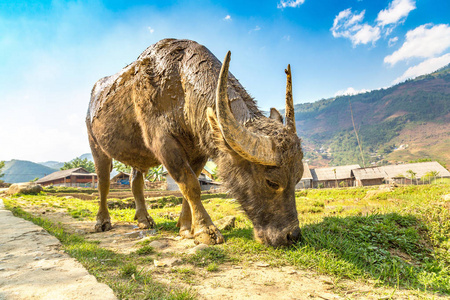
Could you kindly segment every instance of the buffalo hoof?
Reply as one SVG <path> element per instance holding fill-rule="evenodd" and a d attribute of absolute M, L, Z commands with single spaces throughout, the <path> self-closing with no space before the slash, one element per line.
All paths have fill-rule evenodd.
<path fill-rule="evenodd" d="M 147 229 L 154 228 L 156 224 L 155 223 L 153 219 L 148 215 L 143 218 L 139 218 L 138 221 L 138 227 L 141 229 Z"/>
<path fill-rule="evenodd" d="M 97 232 L 101 232 L 108 231 L 112 229 L 112 226 L 110 220 L 106 220 L 102 222 L 102 221 L 99 220 L 95 226 L 95 231 Z"/>
<path fill-rule="evenodd" d="M 213 225 L 209 225 L 211 226 L 206 226 L 200 229 L 199 231 L 195 232 L 194 237 L 196 243 L 201 243 L 209 245 L 220 244 L 224 242 L 224 238 L 220 231 Z"/>

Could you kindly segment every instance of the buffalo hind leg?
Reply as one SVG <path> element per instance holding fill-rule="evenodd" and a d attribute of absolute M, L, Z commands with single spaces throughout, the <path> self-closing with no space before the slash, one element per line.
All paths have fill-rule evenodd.
<path fill-rule="evenodd" d="M 172 177 L 177 183 L 184 197 L 187 201 L 189 205 L 191 213 L 191 232 L 197 242 L 208 244 L 219 244 L 224 242 L 224 238 L 212 221 L 201 202 L 201 191 L 198 179 L 188 162 L 187 156 L 182 148 L 175 139 L 167 135 L 162 135 L 155 144 L 154 152 L 159 160 L 163 163 Z M 184 213 L 188 212 L 186 206 Z"/>
<path fill-rule="evenodd" d="M 177 223 L 177 227 L 181 228 L 179 233 L 181 237 L 186 238 L 193 238 L 191 231 L 192 218 L 191 213 L 190 207 L 185 197 L 183 197 L 181 213 L 179 219 Z M 191 167 L 197 177 L 197 179 L 206 162 L 206 159 L 201 159 L 193 163 L 191 163 Z"/>
<path fill-rule="evenodd" d="M 151 217 L 148 213 L 145 205 L 144 190 L 144 178 L 143 173 L 133 168 L 132 172 L 131 187 L 133 195 L 135 199 L 136 207 L 136 211 L 134 219 L 138 221 L 139 228 L 143 229 L 154 228 L 155 224 L 154 220 Z"/>
<path fill-rule="evenodd" d="M 89 134 L 89 140 L 92 154 L 93 154 L 98 181 L 98 188 L 100 196 L 100 201 L 99 210 L 97 214 L 97 221 L 95 227 L 96 232 L 108 231 L 108 230 L 112 229 L 111 221 L 107 205 L 107 196 L 109 192 L 110 184 L 110 174 L 112 167 L 112 159 L 105 154 L 95 142 L 93 138 Z"/>

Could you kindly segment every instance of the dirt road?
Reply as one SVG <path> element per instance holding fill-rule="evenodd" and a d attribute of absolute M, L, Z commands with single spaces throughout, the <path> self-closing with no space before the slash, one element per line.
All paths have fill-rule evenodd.
<path fill-rule="evenodd" d="M 117 299 L 110 288 L 106 285 L 98 282 L 94 276 L 90 275 L 81 264 L 59 249 L 61 245 L 59 241 L 40 227 L 28 221 L 13 216 L 11 212 L 5 209 L 2 201 L 0 198 L 0 300 L 23 299 Z"/>

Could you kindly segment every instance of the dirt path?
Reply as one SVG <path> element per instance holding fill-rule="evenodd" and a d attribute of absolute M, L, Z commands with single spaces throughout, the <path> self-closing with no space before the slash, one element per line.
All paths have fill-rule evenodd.
<path fill-rule="evenodd" d="M 0 198 L 0 300 L 19 299 L 107 299 L 117 299 L 110 288 L 106 285 L 99 282 L 83 268 L 81 264 L 59 249 L 61 245 L 59 241 L 40 227 L 28 221 L 13 216 L 11 212 L 5 209 L 2 201 Z"/>

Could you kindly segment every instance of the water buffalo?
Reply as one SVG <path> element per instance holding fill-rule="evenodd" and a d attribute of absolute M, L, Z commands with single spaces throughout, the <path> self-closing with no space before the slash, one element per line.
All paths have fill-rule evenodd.
<path fill-rule="evenodd" d="M 220 177 L 232 196 L 236 198 L 254 225 L 254 237 L 260 242 L 274 246 L 288 245 L 301 238 L 294 194 L 295 184 L 301 179 L 303 171 L 301 142 L 296 133 L 290 66 L 286 69 L 287 79 L 285 126 L 282 117 L 276 109 L 271 109 L 270 117 L 265 117 L 253 100 L 233 75 L 228 74 L 230 51 L 226 56 L 223 64 L 205 47 L 191 40 L 164 39 L 146 49 L 135 61 L 114 75 L 100 79 L 93 87 L 86 120 L 90 145 L 94 159 L 99 182 L 100 204 L 95 227 L 98 232 L 112 229 L 107 206 L 112 158 L 133 167 L 131 185 L 136 204 L 135 218 L 142 229 L 154 226 L 154 222 L 146 210 L 143 191 L 144 175 L 151 167 L 163 164 L 178 185 L 184 197 L 178 224 L 181 236 L 209 244 L 223 243 L 224 239 L 220 231 L 216 228 L 201 202 L 201 192 L 198 177 L 209 157 L 217 163 Z"/>

